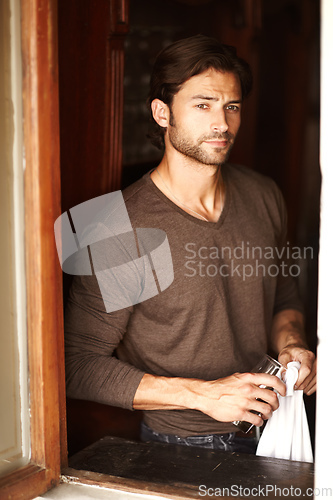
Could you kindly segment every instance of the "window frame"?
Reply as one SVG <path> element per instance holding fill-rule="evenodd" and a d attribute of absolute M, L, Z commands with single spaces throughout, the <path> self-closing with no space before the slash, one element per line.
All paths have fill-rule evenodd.
<path fill-rule="evenodd" d="M 55 220 L 60 214 L 59 114 L 58 97 L 57 24 L 57 2 L 52 0 L 32 0 L 21 3 L 22 65 L 23 75 L 23 105 L 25 168 L 24 178 L 25 236 L 28 355 L 29 377 L 31 453 L 29 464 L 0 478 L 0 498 L 33 498 L 45 492 L 60 481 L 61 466 L 67 463 L 64 368 L 62 291 L 62 276 L 55 247 L 53 225 Z"/>

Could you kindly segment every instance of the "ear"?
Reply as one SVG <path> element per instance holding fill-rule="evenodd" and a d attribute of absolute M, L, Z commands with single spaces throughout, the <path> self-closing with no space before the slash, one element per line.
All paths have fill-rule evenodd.
<path fill-rule="evenodd" d="M 169 107 L 162 101 L 158 99 L 154 99 L 151 104 L 152 115 L 157 124 L 165 128 L 169 125 Z"/>

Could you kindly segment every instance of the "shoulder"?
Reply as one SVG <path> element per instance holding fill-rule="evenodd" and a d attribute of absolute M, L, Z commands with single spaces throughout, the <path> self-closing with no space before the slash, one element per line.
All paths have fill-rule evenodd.
<path fill-rule="evenodd" d="M 150 189 L 150 185 L 149 181 L 150 171 L 138 180 L 123 190 L 122 193 L 126 205 L 133 203 L 135 203 L 138 199 L 145 198 L 149 195 Z"/>
<path fill-rule="evenodd" d="M 148 172 L 140 179 L 123 190 L 122 193 L 127 212 L 134 227 L 147 227 L 147 223 L 153 226 L 161 224 L 160 218 L 161 214 L 165 208 L 165 204 L 161 202 L 161 197 L 156 187 L 153 183 L 150 177 L 150 172 Z"/>
<path fill-rule="evenodd" d="M 276 204 L 280 210 L 284 210 L 285 205 L 283 196 L 281 191 L 273 179 L 245 166 L 233 164 L 226 164 L 222 170 L 222 177 L 224 171 L 231 189 L 235 189 L 242 194 L 245 198 L 250 198 L 253 200 L 262 200 L 269 204 Z"/>
<path fill-rule="evenodd" d="M 246 183 L 249 187 L 249 182 L 253 188 L 254 187 L 260 189 L 278 189 L 276 184 L 274 180 L 269 177 L 258 172 L 248 167 L 242 165 L 234 164 L 227 164 L 222 167 L 222 175 L 224 170 L 231 181 L 236 182 L 242 184 Z"/>
<path fill-rule="evenodd" d="M 119 190 L 111 192 L 86 202 L 86 206 L 80 215 L 80 220 L 82 228 L 79 235 L 80 244 L 89 245 L 95 242 L 105 240 L 109 238 L 119 237 L 133 230 L 130 214 L 144 211 L 145 201 L 149 196 L 144 192 L 149 191 L 149 184 L 143 175 L 142 178 L 124 190 Z M 137 210 L 139 205 L 141 205 L 141 210 Z M 85 218 L 88 222 L 84 223 Z"/>
<path fill-rule="evenodd" d="M 242 213 L 246 220 L 259 221 L 264 228 L 273 227 L 278 239 L 285 234 L 287 223 L 287 214 L 286 205 L 282 193 L 274 180 L 251 169 L 243 166 L 227 164 L 225 170 L 225 175 L 227 186 L 227 192 L 229 188 L 229 202 L 234 212 L 238 214 Z"/>

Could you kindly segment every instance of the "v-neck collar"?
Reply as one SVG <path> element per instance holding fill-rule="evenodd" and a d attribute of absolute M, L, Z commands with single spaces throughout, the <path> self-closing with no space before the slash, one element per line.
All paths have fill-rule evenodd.
<path fill-rule="evenodd" d="M 219 218 L 216 222 L 210 221 L 205 221 L 194 216 L 188 213 L 176 204 L 161 191 L 154 183 L 151 178 L 151 174 L 154 169 L 145 174 L 144 177 L 149 186 L 160 199 L 174 210 L 190 221 L 203 227 L 209 227 L 215 229 L 220 228 L 224 221 L 227 215 L 229 209 L 230 199 L 230 189 L 228 175 L 228 168 L 227 163 L 221 167 L 221 173 L 225 188 L 224 193 L 224 203 L 222 211 Z"/>

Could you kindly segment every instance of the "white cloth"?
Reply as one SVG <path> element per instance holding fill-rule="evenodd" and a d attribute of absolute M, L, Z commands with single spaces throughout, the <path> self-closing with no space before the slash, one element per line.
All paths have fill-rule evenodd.
<path fill-rule="evenodd" d="M 313 457 L 310 437 L 307 419 L 303 399 L 303 391 L 293 389 L 297 379 L 300 363 L 296 362 L 290 362 L 287 366 L 287 370 L 282 374 L 287 388 L 287 392 L 285 397 L 278 395 L 279 401 L 279 407 L 268 421 L 259 441 L 256 454 L 262 456 L 301 461 L 313 463 Z M 282 375 L 278 375 L 280 379 Z"/>

